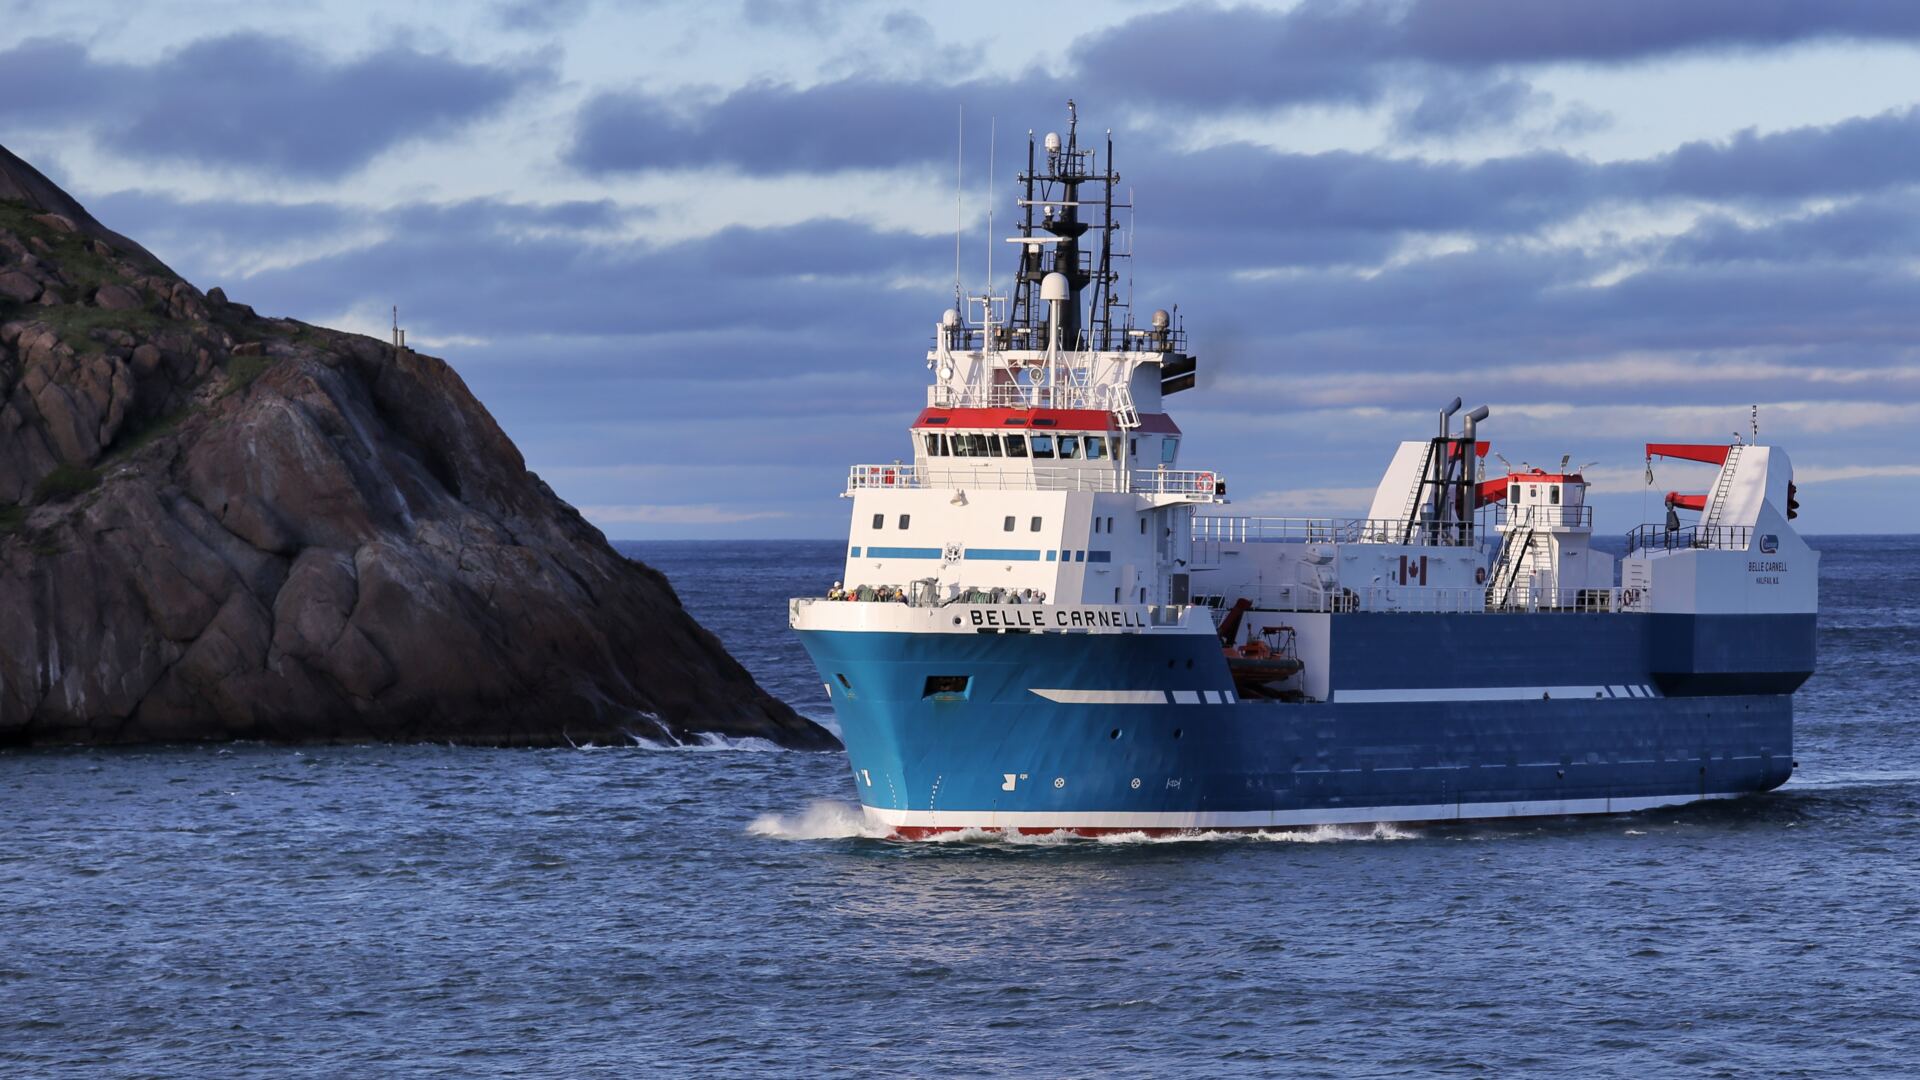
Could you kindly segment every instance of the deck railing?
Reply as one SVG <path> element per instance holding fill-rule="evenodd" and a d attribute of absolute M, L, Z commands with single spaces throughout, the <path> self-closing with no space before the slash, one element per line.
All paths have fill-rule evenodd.
<path fill-rule="evenodd" d="M 1748 550 L 1751 545 L 1753 528 L 1746 526 L 1720 526 L 1692 525 L 1673 530 L 1661 524 L 1644 524 L 1627 533 L 1628 554 L 1647 550 L 1676 550 L 1695 549 Z"/>
<path fill-rule="evenodd" d="M 1494 524 L 1517 528 L 1577 528 L 1592 529 L 1592 507 L 1584 505 L 1537 506 L 1527 505 L 1514 507 L 1502 502 L 1495 504 Z"/>
<path fill-rule="evenodd" d="M 1505 604 L 1489 604 L 1486 587 L 1437 587 L 1371 586 L 1359 589 L 1325 588 L 1310 583 L 1236 587 L 1230 598 L 1245 596 L 1260 610 L 1339 613 L 1562 613 L 1646 611 L 1644 591 L 1631 588 L 1537 590 L 1520 585 Z"/>
<path fill-rule="evenodd" d="M 1459 525 L 1435 525 L 1390 519 L 1360 519 L 1197 515 L 1193 520 L 1192 536 L 1195 541 L 1221 543 L 1402 543 L 1424 546 L 1477 546 L 1478 540 L 1470 531 L 1463 536 Z"/>
<path fill-rule="evenodd" d="M 1078 491 L 1176 496 L 1189 501 L 1207 503 L 1224 501 L 1224 480 L 1219 474 L 1205 470 L 1032 467 L 888 464 L 884 465 L 855 465 L 850 470 L 846 492 L 880 489 L 935 488 L 1047 491 Z"/>

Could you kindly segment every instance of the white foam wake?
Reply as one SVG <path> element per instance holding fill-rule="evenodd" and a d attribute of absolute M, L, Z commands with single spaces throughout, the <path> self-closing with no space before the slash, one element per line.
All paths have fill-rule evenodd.
<path fill-rule="evenodd" d="M 720 751 L 761 753 L 766 752 L 787 752 L 785 748 L 767 739 L 753 736 L 733 738 L 710 732 L 698 733 L 693 742 L 663 742 L 630 735 L 636 747 L 649 750 L 707 752 Z"/>
<path fill-rule="evenodd" d="M 746 829 L 752 835 L 785 840 L 811 840 L 856 838 L 883 839 L 891 835 L 890 830 L 869 823 L 858 807 L 832 800 L 815 800 L 799 815 L 764 814 L 755 819 Z"/>
<path fill-rule="evenodd" d="M 1067 830 L 1030 834 L 970 828 L 938 833 L 915 842 L 929 844 L 976 844 L 1042 847 L 1073 845 L 1119 845 L 1242 842 L 1320 843 L 1418 839 L 1420 834 L 1386 823 L 1347 825 L 1327 825 L 1263 832 L 1203 830 L 1154 835 L 1143 832 L 1108 833 L 1089 837 Z M 896 835 L 888 827 L 869 822 L 857 806 L 831 800 L 816 800 L 798 815 L 763 814 L 746 828 L 751 835 L 788 840 L 848 839 L 896 839 Z"/>

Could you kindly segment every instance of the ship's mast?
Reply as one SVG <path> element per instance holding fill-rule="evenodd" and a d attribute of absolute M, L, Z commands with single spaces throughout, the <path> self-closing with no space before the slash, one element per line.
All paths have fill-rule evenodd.
<path fill-rule="evenodd" d="M 1068 350 L 1116 348 L 1112 319 L 1118 275 L 1113 261 L 1126 255 L 1114 250 L 1115 210 L 1128 208 L 1113 199 L 1119 176 L 1111 169 L 1112 143 L 1109 131 L 1105 156 L 1078 146 L 1076 105 L 1068 100 L 1069 124 L 1065 139 L 1049 132 L 1038 147 L 1030 130 L 1027 169 L 1020 175 L 1022 218 L 1019 237 L 1020 255 L 1009 329 L 1034 341 L 1051 340 L 1054 328 L 1046 325 L 1045 309 L 1036 305 L 1034 291 L 1049 272 L 1062 274 L 1069 286 L 1069 301 L 1061 306 L 1060 340 Z M 1097 227 L 1100 237 L 1098 256 L 1082 247 L 1087 234 Z M 1081 210 L 1100 207 L 1100 221 L 1087 221 Z"/>

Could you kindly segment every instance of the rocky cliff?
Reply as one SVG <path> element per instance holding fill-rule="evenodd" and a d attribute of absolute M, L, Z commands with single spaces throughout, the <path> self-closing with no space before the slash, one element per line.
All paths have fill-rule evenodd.
<path fill-rule="evenodd" d="M 0 745 L 226 739 L 426 740 L 515 745 L 752 735 L 810 749 L 834 746 L 832 736 L 771 697 L 686 612 L 661 574 L 624 557 L 526 467 L 519 452 L 447 363 L 375 340 L 259 314 L 213 290 L 203 295 L 135 243 L 108 230 L 39 173 L 0 147 Z"/>

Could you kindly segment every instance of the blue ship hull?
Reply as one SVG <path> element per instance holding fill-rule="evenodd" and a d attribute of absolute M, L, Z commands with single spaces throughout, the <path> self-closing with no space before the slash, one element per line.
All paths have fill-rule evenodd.
<path fill-rule="evenodd" d="M 1238 701 L 1218 642 L 1206 634 L 918 634 L 804 631 L 800 634 L 834 699 L 860 798 L 870 817 L 907 837 L 956 829 L 1098 832 L 1284 828 L 1325 823 L 1442 820 L 1623 811 L 1773 789 L 1792 775 L 1792 691 L 1812 669 L 1812 616 L 1530 615 L 1334 615 L 1332 702 Z M 1064 688 L 1144 701 L 1113 703 L 1052 700 Z M 1542 685 L 1595 687 L 1579 698 L 1518 695 Z M 929 694 L 929 676 L 966 676 L 964 692 Z"/>

